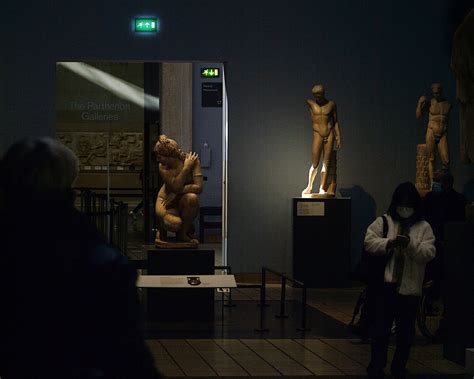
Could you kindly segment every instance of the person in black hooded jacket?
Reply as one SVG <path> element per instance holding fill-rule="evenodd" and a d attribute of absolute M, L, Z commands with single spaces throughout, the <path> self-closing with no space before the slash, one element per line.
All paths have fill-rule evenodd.
<path fill-rule="evenodd" d="M 2 301 L 2 321 L 0 325 L 0 375 L 1 379 L 18 378 L 100 378 L 106 379 L 160 378 L 139 328 L 139 304 L 135 285 L 137 272 L 123 255 L 110 245 L 74 206 L 73 183 L 78 173 L 78 162 L 75 154 L 52 138 L 24 139 L 12 145 L 0 162 L 0 297 Z"/>

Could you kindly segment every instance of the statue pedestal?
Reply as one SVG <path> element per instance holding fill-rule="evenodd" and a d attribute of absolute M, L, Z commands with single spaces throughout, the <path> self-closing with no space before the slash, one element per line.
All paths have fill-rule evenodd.
<path fill-rule="evenodd" d="M 350 251 L 351 229 L 351 198 L 293 198 L 293 274 L 294 278 L 301 281 L 311 288 L 322 287 L 350 287 Z"/>
<path fill-rule="evenodd" d="M 147 289 L 147 307 L 148 319 L 153 322 L 164 321 L 211 321 L 214 317 L 214 289 L 205 288 L 201 289 L 195 289 L 168 288 L 164 289 Z M 214 250 L 194 249 L 154 249 L 147 251 L 147 275 L 187 275 L 194 276 L 214 274 Z"/>
<path fill-rule="evenodd" d="M 444 273 L 442 288 L 442 295 L 444 300 L 446 336 L 444 340 L 443 353 L 444 357 L 461 365 L 465 365 L 465 349 L 474 346 L 474 280 L 474 262 L 472 258 L 474 249 L 474 223 L 469 222 L 465 223 L 446 223 L 445 228 Z"/>

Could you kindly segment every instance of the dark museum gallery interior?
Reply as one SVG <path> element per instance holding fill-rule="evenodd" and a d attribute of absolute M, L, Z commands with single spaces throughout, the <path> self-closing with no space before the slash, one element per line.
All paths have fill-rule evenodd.
<path fill-rule="evenodd" d="M 133 378 L 237 376 L 312 376 L 322 378 L 473 378 L 474 366 L 474 7 L 468 0 L 377 1 L 373 0 L 214 1 L 210 0 L 54 1 L 21 1 L 2 4 L 0 167 L 0 289 L 1 293 L 0 378 Z"/>

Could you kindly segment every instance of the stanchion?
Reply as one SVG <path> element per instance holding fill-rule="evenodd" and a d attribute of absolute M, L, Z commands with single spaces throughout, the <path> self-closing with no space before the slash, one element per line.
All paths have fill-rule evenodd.
<path fill-rule="evenodd" d="M 274 317 L 276 317 L 281 319 L 284 318 L 288 318 L 288 315 L 285 314 L 285 306 L 286 286 L 286 278 L 287 277 L 283 276 L 281 278 L 281 288 L 280 307 L 280 313 Z"/>
<path fill-rule="evenodd" d="M 236 303 L 235 305 L 232 301 L 232 290 L 230 287 L 229 290 L 227 297 L 227 303 L 224 302 L 223 304 L 225 304 L 223 306 L 227 308 L 228 307 L 236 307 Z M 215 266 L 214 269 L 217 270 L 222 270 L 227 275 L 231 275 L 231 266 L 225 265 L 227 266 Z M 223 300 L 225 298 L 224 294 L 223 296 Z"/>
<path fill-rule="evenodd" d="M 260 304 L 263 304 L 264 306 L 260 306 L 260 324 L 259 328 L 256 328 L 255 331 L 260 332 L 266 332 L 270 331 L 268 329 L 264 327 L 264 319 L 265 313 L 264 315 L 265 310 L 265 287 L 263 284 L 260 289 Z"/>
<path fill-rule="evenodd" d="M 228 299 L 226 304 L 224 304 L 224 307 L 236 307 L 236 304 L 232 302 L 232 289 L 229 289 L 228 295 L 227 298 Z"/>
<path fill-rule="evenodd" d="M 260 307 L 269 307 L 269 304 L 266 303 L 266 268 L 264 267 L 262 267 L 261 280 L 261 293 L 263 293 L 263 297 L 261 295 L 260 303 L 257 305 Z M 263 302 L 262 299 L 262 297 L 263 298 Z"/>
<path fill-rule="evenodd" d="M 228 293 L 228 297 L 227 303 L 223 306 L 228 307 L 236 307 L 236 303 L 235 305 L 232 301 L 232 288 L 230 288 Z M 226 270 L 229 275 L 231 274 L 231 266 L 227 266 Z"/>
<path fill-rule="evenodd" d="M 302 291 L 302 312 L 301 327 L 296 329 L 299 331 L 310 331 L 311 329 L 306 326 L 306 318 L 307 298 L 307 291 L 306 286 L 303 286 Z"/>

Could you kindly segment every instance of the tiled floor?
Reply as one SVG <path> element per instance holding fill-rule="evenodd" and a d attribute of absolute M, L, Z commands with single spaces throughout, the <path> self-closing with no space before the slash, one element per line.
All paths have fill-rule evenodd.
<path fill-rule="evenodd" d="M 148 340 L 149 345 L 157 366 L 165 376 L 173 377 L 178 376 L 282 376 L 351 377 L 364 377 L 370 353 L 369 346 L 350 339 L 204 339 L 169 339 L 165 340 Z M 439 345 L 414 346 L 408 368 L 413 377 L 432 378 L 465 377 L 463 368 L 451 362 L 441 359 L 441 349 Z M 392 346 L 389 355 L 393 354 Z"/>
<path fill-rule="evenodd" d="M 253 338 L 214 338 L 198 339 L 190 333 L 189 337 L 178 339 L 148 339 L 149 345 L 157 366 L 166 377 L 205 377 L 218 376 L 235 377 L 248 376 L 265 377 L 288 376 L 315 376 L 319 378 L 365 378 L 365 371 L 370 355 L 370 345 L 354 338 L 269 338 L 262 334 L 255 333 Z M 442 357 L 442 344 L 433 344 L 418 334 L 408 366 L 411 378 L 472 378 L 464 373 L 464 368 Z M 312 289 L 309 293 L 309 305 L 346 324 L 350 318 L 354 303 L 361 289 Z M 257 289 L 234 290 L 233 297 L 239 307 L 241 301 L 258 300 L 259 293 Z M 279 289 L 274 285 L 270 285 L 268 291 L 268 301 L 279 299 Z M 288 298 L 298 299 L 300 295 L 298 290 L 288 288 Z M 389 348 L 389 359 L 393 357 L 394 347 Z"/>
<path fill-rule="evenodd" d="M 370 355 L 370 346 L 357 339 L 349 337 L 334 338 L 320 337 L 312 333 L 301 334 L 289 333 L 279 330 L 275 333 L 255 333 L 252 320 L 248 333 L 237 332 L 238 337 L 225 338 L 200 338 L 191 328 L 188 337 L 187 332 L 178 334 L 184 338 L 152 338 L 147 341 L 158 369 L 167 377 L 197 377 L 201 378 L 218 376 L 233 377 L 251 376 L 256 377 L 299 376 L 326 378 L 365 378 L 365 371 Z M 472 378 L 465 374 L 463 367 L 443 358 L 442 345 L 430 343 L 418 332 L 408 366 L 411 378 Z M 313 309 L 323 313 L 327 317 L 338 321 L 340 325 L 347 325 L 351 318 L 354 306 L 362 288 L 355 287 L 343 289 L 309 289 L 307 303 Z M 243 308 L 243 302 L 258 304 L 260 293 L 258 289 L 236 289 L 232 295 L 234 301 Z M 288 310 L 300 309 L 301 290 L 287 287 Z M 133 259 L 145 259 L 143 244 L 138 240 L 130 244 L 128 255 Z M 267 300 L 275 305 L 280 298 L 280 289 L 278 285 L 267 285 Z M 243 317 L 256 318 L 258 311 L 252 308 L 251 314 Z M 389 350 L 389 360 L 393 355 L 394 349 L 392 345 Z M 220 264 L 220 255 L 216 253 L 216 265 Z M 229 310 L 226 317 L 237 311 Z M 272 313 L 269 317 L 273 317 L 274 308 L 270 307 Z M 279 333 L 281 338 L 272 338 Z M 207 246 L 213 248 L 217 246 Z"/>

